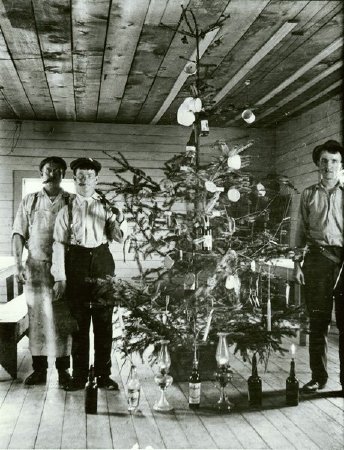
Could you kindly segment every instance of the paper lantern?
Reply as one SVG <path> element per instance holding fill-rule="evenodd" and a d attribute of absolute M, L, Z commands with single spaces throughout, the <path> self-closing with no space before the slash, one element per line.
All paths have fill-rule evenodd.
<path fill-rule="evenodd" d="M 263 184 L 259 183 L 256 186 L 259 198 L 260 197 L 264 197 L 266 194 L 266 190 Z"/>
<path fill-rule="evenodd" d="M 241 116 L 243 120 L 247 123 L 253 123 L 255 120 L 255 116 L 253 112 L 249 109 L 245 109 L 247 110 L 244 110 Z"/>
<path fill-rule="evenodd" d="M 241 166 L 241 159 L 240 155 L 236 154 L 237 155 L 230 156 L 228 159 L 227 164 L 228 162 L 228 167 L 235 170 L 239 170 Z"/>
<path fill-rule="evenodd" d="M 189 75 L 191 75 L 195 74 L 197 70 L 197 66 L 195 62 L 190 62 L 186 64 L 184 68 L 184 72 Z"/>
<path fill-rule="evenodd" d="M 195 119 L 195 114 L 192 112 L 186 109 L 184 102 L 179 108 L 177 114 L 177 122 L 181 125 L 186 126 L 190 126 L 194 123 Z"/>
<path fill-rule="evenodd" d="M 227 194 L 228 198 L 231 202 L 237 202 L 240 198 L 240 193 L 237 189 L 233 188 L 229 189 Z"/>

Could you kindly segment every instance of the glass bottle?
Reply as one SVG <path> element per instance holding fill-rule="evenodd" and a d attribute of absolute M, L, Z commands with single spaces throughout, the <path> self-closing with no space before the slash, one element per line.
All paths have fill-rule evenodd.
<path fill-rule="evenodd" d="M 249 405 L 253 407 L 261 407 L 262 403 L 262 381 L 258 374 L 257 367 L 257 361 L 256 354 L 254 354 L 252 360 L 252 373 L 248 380 L 248 397 Z"/>
<path fill-rule="evenodd" d="M 88 414 L 96 414 L 97 412 L 97 403 L 98 391 L 97 380 L 95 376 L 94 375 L 94 368 L 92 364 L 90 367 L 87 381 L 85 385 L 85 413 Z"/>
<path fill-rule="evenodd" d="M 199 371 L 198 366 L 198 361 L 195 354 L 192 371 L 190 376 L 189 379 L 189 399 L 188 397 L 189 408 L 194 409 L 196 409 L 200 407 L 201 390 L 201 380 Z"/>
<path fill-rule="evenodd" d="M 140 395 L 141 387 L 137 372 L 136 366 L 132 365 L 130 371 L 129 379 L 127 384 L 128 398 L 127 396 L 128 406 L 128 411 L 136 411 L 139 405 L 140 399 Z"/>
<path fill-rule="evenodd" d="M 188 141 L 186 145 L 186 156 L 188 159 L 189 164 L 191 164 L 192 165 L 195 161 L 196 151 L 197 145 L 196 147 L 195 131 L 193 130 Z"/>
<path fill-rule="evenodd" d="M 299 402 L 299 382 L 295 374 L 295 363 L 294 358 L 292 358 L 290 368 L 290 373 L 286 381 L 286 404 L 289 406 L 297 406 Z"/>

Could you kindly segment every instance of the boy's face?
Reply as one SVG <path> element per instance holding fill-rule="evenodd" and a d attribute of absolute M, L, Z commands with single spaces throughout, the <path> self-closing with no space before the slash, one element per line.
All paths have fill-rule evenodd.
<path fill-rule="evenodd" d="M 98 181 L 98 176 L 94 169 L 81 169 L 77 168 L 75 173 L 74 178 L 75 185 L 77 193 L 82 196 L 87 197 L 92 196 L 95 191 L 96 186 Z"/>

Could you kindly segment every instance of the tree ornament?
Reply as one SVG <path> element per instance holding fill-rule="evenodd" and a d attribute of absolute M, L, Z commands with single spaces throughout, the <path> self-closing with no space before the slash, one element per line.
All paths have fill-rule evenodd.
<path fill-rule="evenodd" d="M 240 193 L 237 189 L 233 188 L 232 188 L 230 189 L 229 189 L 227 194 L 228 198 L 231 202 L 235 202 L 239 201 L 240 197 Z"/>
<path fill-rule="evenodd" d="M 237 155 L 230 156 L 228 157 L 227 164 L 229 168 L 235 170 L 239 170 L 241 166 L 241 159 L 240 155 L 236 154 Z"/>
<path fill-rule="evenodd" d="M 258 197 L 264 197 L 266 194 L 266 190 L 263 184 L 259 183 L 256 186 L 257 191 L 258 193 Z"/>
<path fill-rule="evenodd" d="M 168 255 L 166 255 L 164 259 L 164 265 L 166 269 L 170 269 L 172 268 L 174 264 L 174 260 Z"/>

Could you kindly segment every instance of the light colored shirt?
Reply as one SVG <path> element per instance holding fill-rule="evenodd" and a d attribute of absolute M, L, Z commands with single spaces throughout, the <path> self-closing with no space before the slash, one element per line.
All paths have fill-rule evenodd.
<path fill-rule="evenodd" d="M 301 196 L 300 207 L 300 214 L 297 228 L 295 245 L 298 247 L 304 247 L 305 245 L 334 246 L 343 247 L 343 206 L 344 198 L 343 187 L 339 185 L 335 186 L 331 191 L 327 191 L 321 183 L 309 187 L 304 190 Z"/>
<path fill-rule="evenodd" d="M 52 256 L 53 234 L 55 221 L 58 213 L 66 204 L 68 200 L 69 194 L 62 190 L 52 202 L 44 188 L 42 190 L 36 193 L 31 193 L 25 196 L 19 206 L 14 222 L 12 230 L 12 234 L 19 234 L 24 238 L 28 252 L 28 256 L 37 260 L 50 262 Z M 34 200 L 37 195 L 37 201 Z"/>
<path fill-rule="evenodd" d="M 51 272 L 56 282 L 66 279 L 64 262 L 65 250 L 65 245 L 77 245 L 88 248 L 95 248 L 102 244 L 113 241 L 122 242 L 126 229 L 127 224 L 125 220 L 119 224 L 116 216 L 107 205 L 103 204 L 99 195 L 95 192 L 92 197 L 86 198 L 77 194 L 72 197 L 72 223 L 70 224 L 68 205 L 62 209 L 57 216 L 54 231 L 54 240 Z"/>

